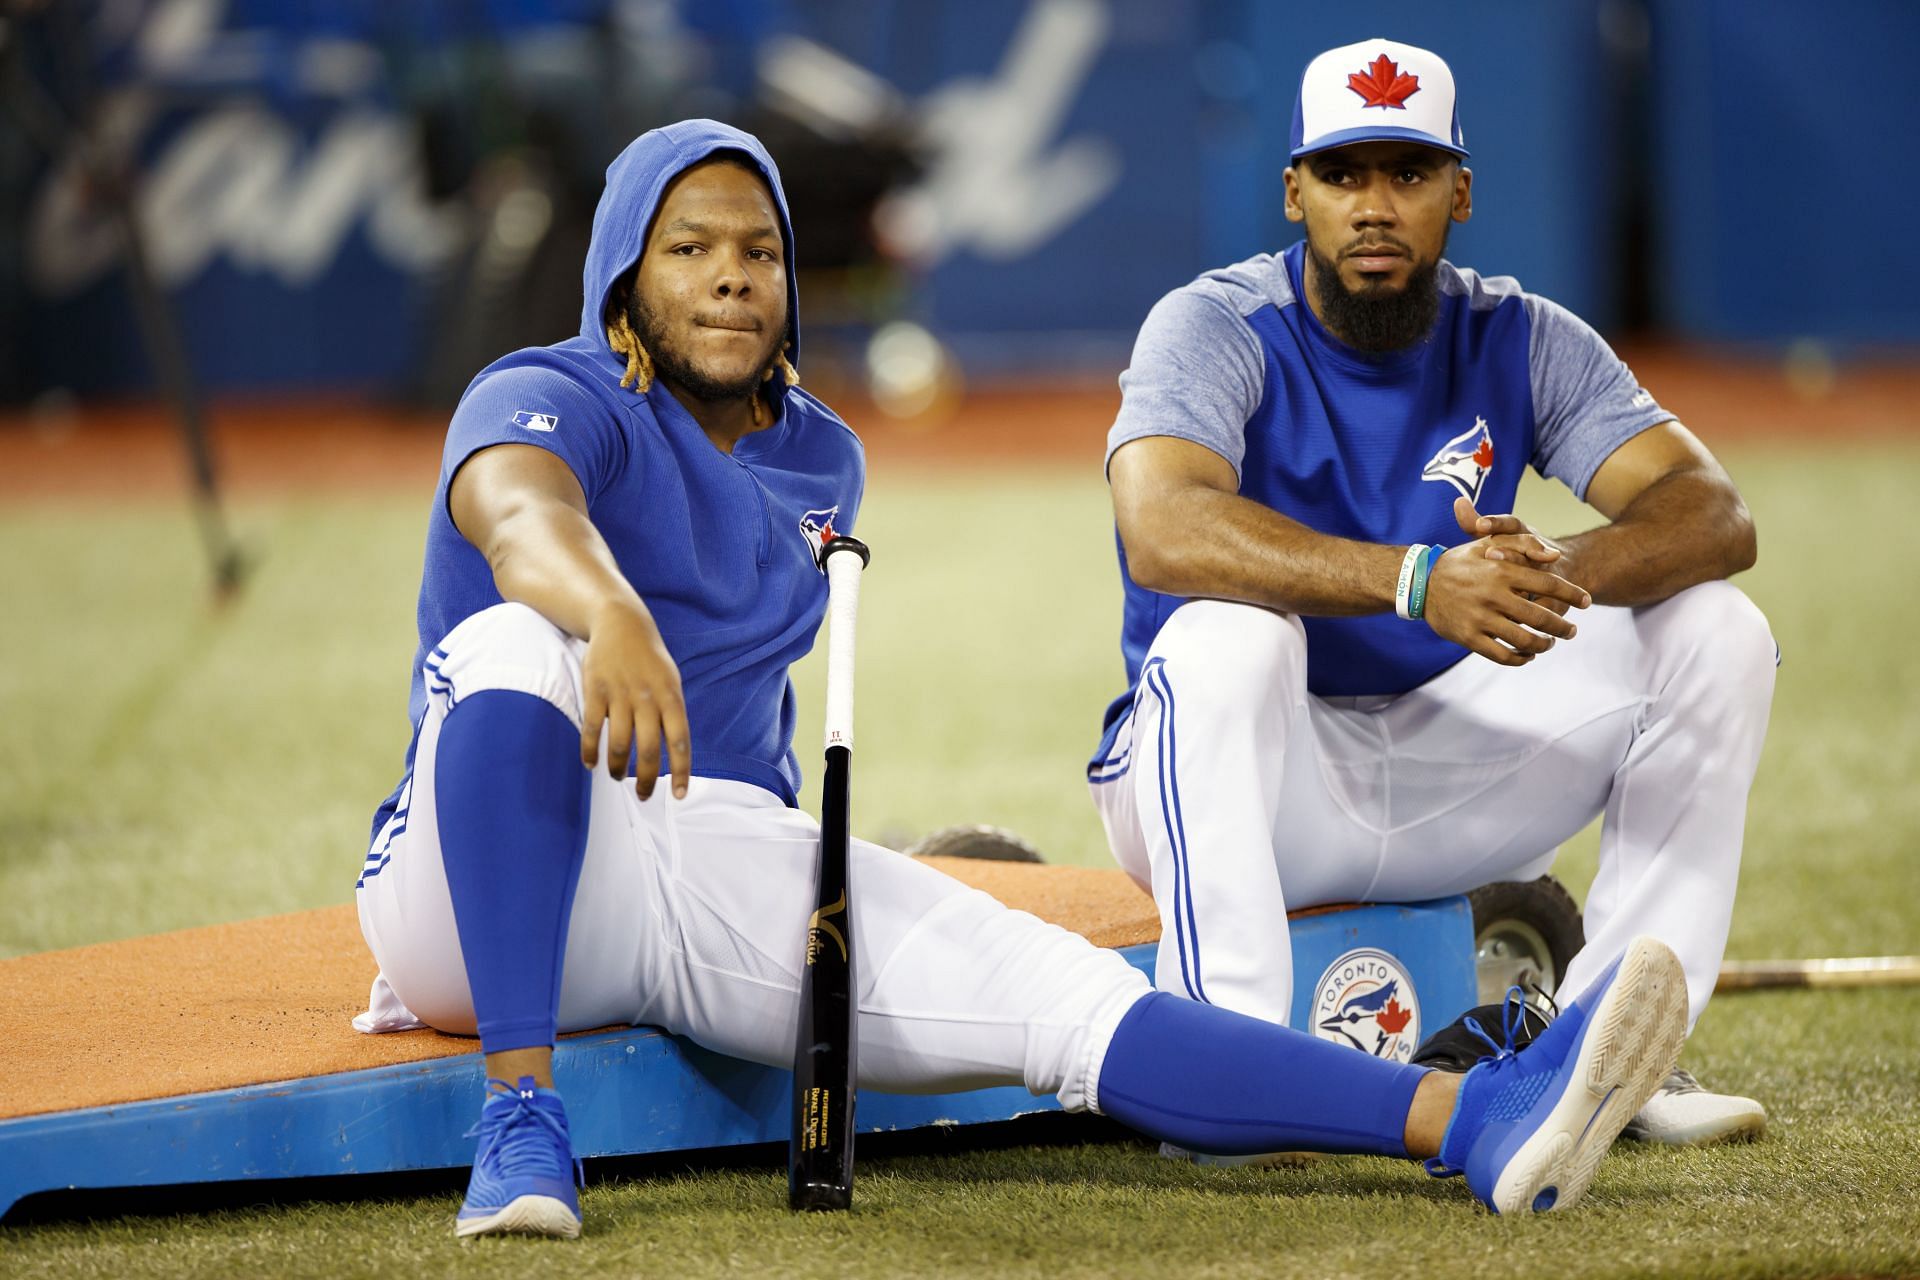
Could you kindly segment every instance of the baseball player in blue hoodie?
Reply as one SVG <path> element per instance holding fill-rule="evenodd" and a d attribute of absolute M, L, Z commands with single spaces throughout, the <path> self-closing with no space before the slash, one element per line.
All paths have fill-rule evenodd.
<path fill-rule="evenodd" d="M 479 373 L 453 415 L 428 530 L 409 712 L 414 729 L 404 779 L 378 810 L 357 894 L 363 933 L 381 969 L 358 1027 L 370 1032 L 426 1025 L 478 1037 L 489 1079 L 459 1234 L 579 1232 L 573 1153 L 550 1062 L 557 1030 L 655 1023 L 723 1054 L 790 1065 L 818 828 L 799 808 L 788 666 L 810 647 L 827 604 L 816 546 L 857 521 L 864 475 L 861 447 L 844 423 L 796 384 L 800 345 L 791 228 L 775 165 L 755 138 L 711 121 L 688 121 L 641 136 L 610 167 L 587 259 L 580 336 L 507 356 Z M 1241 1014 L 1157 993 L 1121 958 L 892 852 L 857 841 L 860 1084 L 901 1092 L 1021 1084 L 1192 1149 L 1231 1153 L 1290 1148 L 1422 1157 L 1499 1210 L 1560 1208 L 1579 1199 L 1602 1152 L 1671 1065 L 1684 1021 L 1685 989 L 1673 952 L 1648 938 L 1626 942 L 1583 1000 L 1526 1050 L 1496 1052 L 1463 1076 L 1367 1057 Z"/>
<path fill-rule="evenodd" d="M 1205 274 L 1161 299 L 1140 331 L 1107 450 L 1125 593 L 1122 643 L 1130 688 L 1112 703 L 1087 777 L 1116 857 L 1161 906 L 1160 985 L 1195 1000 L 1284 1020 L 1295 984 L 1287 910 L 1341 901 L 1416 900 L 1543 874 L 1560 843 L 1604 814 L 1598 873 L 1586 903 L 1587 947 L 1572 960 L 1561 994 L 1584 991 L 1632 934 L 1657 935 L 1683 959 L 1694 1020 L 1712 993 L 1731 919 L 1747 799 L 1767 728 L 1777 653 L 1764 617 L 1726 578 L 1754 562 L 1754 525 L 1730 477 L 1587 325 L 1551 301 L 1445 261 L 1447 230 L 1472 214 L 1472 186 L 1449 67 L 1432 52 L 1377 38 L 1318 55 L 1302 75 L 1285 184 L 1287 217 L 1304 225 L 1304 242 Z M 1639 1117 L 1639 1136 L 1684 1144 L 1757 1134 L 1765 1112 L 1751 1099 L 1710 1094 L 1678 1071 Z M 1595 530 L 1552 540 L 1508 514 L 1527 467 L 1563 482 L 1605 518 Z M 1380 1051 L 1407 1058 L 1420 1037 L 1398 1008 Z"/>

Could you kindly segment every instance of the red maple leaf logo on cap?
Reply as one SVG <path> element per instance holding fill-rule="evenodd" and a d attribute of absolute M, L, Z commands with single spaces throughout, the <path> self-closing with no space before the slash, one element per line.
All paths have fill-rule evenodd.
<path fill-rule="evenodd" d="M 1382 1031 L 1388 1034 L 1397 1034 L 1406 1027 L 1411 1018 L 1411 1010 L 1402 1008 L 1395 999 L 1390 998 L 1384 1008 L 1377 1013 L 1376 1020 Z"/>
<path fill-rule="evenodd" d="M 1405 100 L 1419 90 L 1418 76 L 1400 73 L 1397 64 L 1382 52 L 1370 65 L 1367 74 L 1349 74 L 1348 87 L 1363 98 L 1363 107 L 1373 107 L 1405 109 Z"/>

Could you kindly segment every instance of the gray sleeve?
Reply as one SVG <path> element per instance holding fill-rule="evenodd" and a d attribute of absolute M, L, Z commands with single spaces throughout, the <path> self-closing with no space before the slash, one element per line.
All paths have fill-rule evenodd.
<path fill-rule="evenodd" d="M 1192 441 L 1215 451 L 1239 473 L 1245 450 L 1245 427 L 1263 397 L 1265 368 L 1257 338 L 1241 316 L 1224 300 L 1189 286 L 1164 296 L 1149 314 L 1136 340 L 1129 368 L 1119 377 L 1123 403 L 1108 436 L 1107 459 L 1124 443 L 1148 436 L 1168 436 Z"/>
<path fill-rule="evenodd" d="M 1640 386 L 1629 369 L 1591 327 L 1563 307 L 1535 294 L 1523 295 L 1530 322 L 1529 370 L 1534 404 L 1535 438 L 1533 465 L 1542 474 L 1562 481 L 1582 500 L 1595 473 L 1614 451 L 1638 433 L 1674 418 Z"/>

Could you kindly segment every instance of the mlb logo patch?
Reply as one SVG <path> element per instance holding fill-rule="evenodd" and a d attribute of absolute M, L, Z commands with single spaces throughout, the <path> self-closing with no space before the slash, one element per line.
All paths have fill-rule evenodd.
<path fill-rule="evenodd" d="M 518 411 L 513 416 L 512 421 L 514 425 L 538 432 L 551 432 L 556 429 L 558 420 L 556 415 L 547 414 L 530 411 Z"/>

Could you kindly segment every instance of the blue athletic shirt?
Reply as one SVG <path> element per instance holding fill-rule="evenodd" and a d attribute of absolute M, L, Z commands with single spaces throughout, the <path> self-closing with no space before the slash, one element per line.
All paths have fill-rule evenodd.
<path fill-rule="evenodd" d="M 1277 255 L 1262 255 L 1205 275 L 1162 298 L 1144 323 L 1121 383 L 1123 405 L 1109 435 L 1107 457 L 1130 440 L 1152 436 L 1179 437 L 1211 448 L 1235 468 L 1240 493 L 1324 534 L 1388 545 L 1466 542 L 1451 510 L 1455 498 L 1468 495 L 1482 514 L 1510 513 L 1524 466 L 1560 480 L 1581 497 L 1601 463 L 1629 437 L 1671 419 L 1598 335 L 1570 312 L 1503 277 L 1485 278 L 1442 261 L 1437 271 L 1442 305 L 1431 339 L 1409 350 L 1380 356 L 1359 353 L 1332 336 L 1304 302 L 1301 280 L 1304 243 Z M 1306 617 L 1309 691 L 1322 696 L 1395 695 L 1419 686 L 1469 654 L 1425 625 L 1386 613 L 1355 617 Z M 1122 640 L 1129 690 L 1109 706 L 1096 766 L 1107 757 L 1152 640 L 1183 599 L 1146 590 L 1130 579 L 1123 545 L 1118 553 L 1125 595 Z"/>
<path fill-rule="evenodd" d="M 514 352 L 483 369 L 467 389 L 451 420 L 426 538 L 409 706 L 414 735 L 405 759 L 409 778 L 426 701 L 423 668 L 431 649 L 466 617 L 502 602 L 484 557 L 455 527 L 446 508 L 451 479 L 468 458 L 489 446 L 512 443 L 546 448 L 566 462 L 582 486 L 591 520 L 654 618 L 681 675 L 690 724 L 693 775 L 751 782 L 795 805 L 802 777 L 791 744 L 796 710 L 787 667 L 810 649 L 827 604 L 827 588 L 813 554 L 824 531 L 849 532 L 862 498 L 865 470 L 862 446 L 848 427 L 822 403 L 776 376 L 776 421 L 723 454 L 658 380 L 644 397 L 619 385 L 627 362 L 608 347 L 602 317 L 608 289 L 639 257 L 663 190 L 676 175 L 719 151 L 743 152 L 765 177 L 777 205 L 786 249 L 795 359 L 799 344 L 791 222 L 775 164 L 756 139 L 724 124 L 696 119 L 646 133 L 609 166 L 586 260 L 580 336 L 556 344 Z M 406 784 L 405 778 L 374 815 L 376 835 L 391 815 Z"/>

